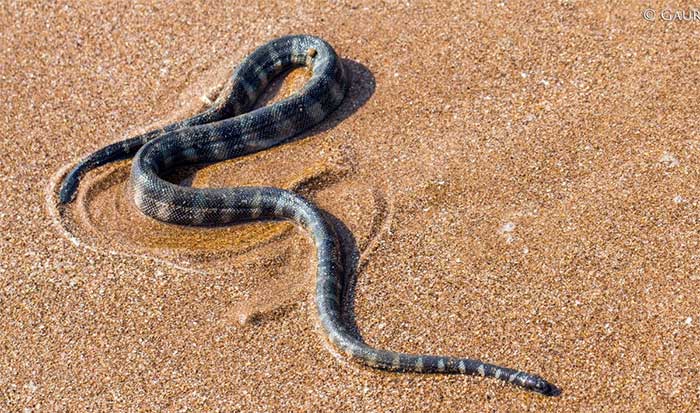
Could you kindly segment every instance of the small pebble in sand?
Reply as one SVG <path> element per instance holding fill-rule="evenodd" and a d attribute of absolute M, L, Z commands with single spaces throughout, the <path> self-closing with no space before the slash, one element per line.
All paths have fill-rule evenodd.
<path fill-rule="evenodd" d="M 511 232 L 515 229 L 516 225 L 515 223 L 509 221 L 505 223 L 501 226 L 499 231 L 502 233 L 509 233 Z"/>
<path fill-rule="evenodd" d="M 677 157 L 672 153 L 668 152 L 664 152 L 660 159 L 660 162 L 664 164 L 668 167 L 671 168 L 675 167 L 679 165 L 679 161 Z"/>
<path fill-rule="evenodd" d="M 211 106 L 213 105 L 213 101 L 207 96 L 206 95 L 202 95 L 201 97 L 200 95 L 200 99 L 205 105 L 209 106 Z"/>
<path fill-rule="evenodd" d="M 681 195 L 677 195 L 673 198 L 673 202 L 677 204 L 683 203 L 686 200 Z"/>
<path fill-rule="evenodd" d="M 499 232 L 504 235 L 506 239 L 506 243 L 510 244 L 511 243 L 513 242 L 514 238 L 511 234 L 514 229 L 515 229 L 516 225 L 515 223 L 509 221 L 505 223 L 499 228 Z"/>

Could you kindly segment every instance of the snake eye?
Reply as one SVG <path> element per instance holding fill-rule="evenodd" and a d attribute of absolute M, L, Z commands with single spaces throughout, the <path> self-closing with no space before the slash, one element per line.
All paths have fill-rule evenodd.
<path fill-rule="evenodd" d="M 317 54 L 317 50 L 314 48 L 310 48 L 307 50 L 307 54 L 310 58 L 314 58 Z"/>

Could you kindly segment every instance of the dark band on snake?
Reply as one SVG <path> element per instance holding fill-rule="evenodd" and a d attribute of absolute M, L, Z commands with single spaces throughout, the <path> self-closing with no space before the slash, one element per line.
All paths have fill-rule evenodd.
<path fill-rule="evenodd" d="M 90 170 L 113 161 L 133 158 L 130 179 L 134 203 L 142 213 L 158 220 L 175 224 L 199 226 L 228 224 L 239 221 L 274 219 L 287 219 L 303 227 L 312 237 L 316 250 L 317 279 L 315 300 L 321 327 L 331 342 L 351 359 L 374 368 L 407 372 L 469 374 L 496 378 L 545 395 L 554 395 L 559 389 L 538 376 L 468 358 L 407 354 L 373 348 L 354 335 L 343 321 L 341 302 L 344 272 L 339 242 L 333 228 L 319 208 L 296 193 L 272 187 L 192 188 L 171 183 L 161 178 L 168 170 L 189 164 L 221 161 L 260 151 L 280 143 L 316 125 L 340 105 L 348 89 L 349 81 L 340 60 L 331 46 L 321 38 L 305 35 L 294 35 L 276 39 L 258 48 L 240 64 L 212 106 L 195 116 L 129 139 L 111 144 L 84 158 L 64 179 L 59 193 L 60 203 L 72 202 L 81 177 Z M 254 103 L 272 79 L 289 69 L 306 65 L 313 73 L 302 89 L 281 101 L 253 110 Z"/>

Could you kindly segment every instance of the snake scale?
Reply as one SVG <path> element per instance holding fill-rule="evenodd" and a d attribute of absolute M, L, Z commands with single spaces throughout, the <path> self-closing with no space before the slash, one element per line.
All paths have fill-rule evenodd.
<path fill-rule="evenodd" d="M 242 221 L 273 219 L 288 219 L 304 228 L 312 237 L 316 249 L 317 275 L 315 300 L 321 327 L 331 342 L 351 359 L 368 366 L 391 371 L 466 374 L 493 377 L 545 395 L 555 395 L 558 389 L 538 376 L 468 358 L 406 354 L 372 348 L 357 337 L 343 321 L 341 301 L 344 275 L 343 262 L 339 241 L 332 226 L 318 207 L 293 192 L 272 187 L 196 188 L 182 186 L 163 180 L 162 175 L 177 166 L 226 160 L 269 148 L 316 125 L 339 106 L 348 89 L 349 81 L 340 60 L 331 46 L 321 38 L 305 35 L 280 37 L 258 48 L 240 64 L 212 106 L 195 116 L 146 133 L 136 137 L 111 144 L 84 158 L 64 177 L 59 194 L 60 204 L 66 204 L 73 200 L 81 177 L 88 171 L 109 162 L 133 157 L 129 184 L 135 205 L 143 214 L 161 221 L 183 225 L 202 226 L 219 225 Z M 258 97 L 272 79 L 291 68 L 304 66 L 312 71 L 311 77 L 301 90 L 278 102 L 252 110 Z"/>

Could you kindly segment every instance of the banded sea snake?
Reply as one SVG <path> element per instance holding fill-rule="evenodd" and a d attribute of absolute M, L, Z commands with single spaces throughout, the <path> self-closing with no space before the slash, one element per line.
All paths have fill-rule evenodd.
<path fill-rule="evenodd" d="M 316 125 L 339 106 L 347 91 L 349 82 L 340 60 L 331 46 L 321 38 L 305 35 L 293 35 L 274 40 L 258 48 L 240 64 L 211 107 L 192 117 L 146 133 L 142 135 L 108 145 L 84 158 L 64 178 L 59 193 L 59 201 L 63 204 L 72 202 L 82 175 L 92 169 L 110 162 L 133 157 L 129 184 L 131 188 L 135 205 L 145 215 L 169 223 L 198 226 L 222 225 L 242 221 L 269 219 L 288 219 L 303 227 L 313 238 L 317 256 L 316 306 L 321 327 L 332 343 L 350 358 L 368 366 L 391 371 L 467 374 L 496 378 L 545 395 L 554 395 L 559 389 L 536 375 L 467 358 L 406 354 L 372 348 L 353 334 L 343 321 L 341 303 L 344 273 L 339 241 L 331 225 L 316 206 L 293 192 L 271 187 L 244 187 L 217 189 L 185 187 L 168 182 L 161 177 L 172 168 L 189 164 L 221 161 L 269 148 Z M 271 79 L 289 69 L 306 65 L 313 73 L 302 89 L 281 101 L 253 110 L 253 106 Z"/>

